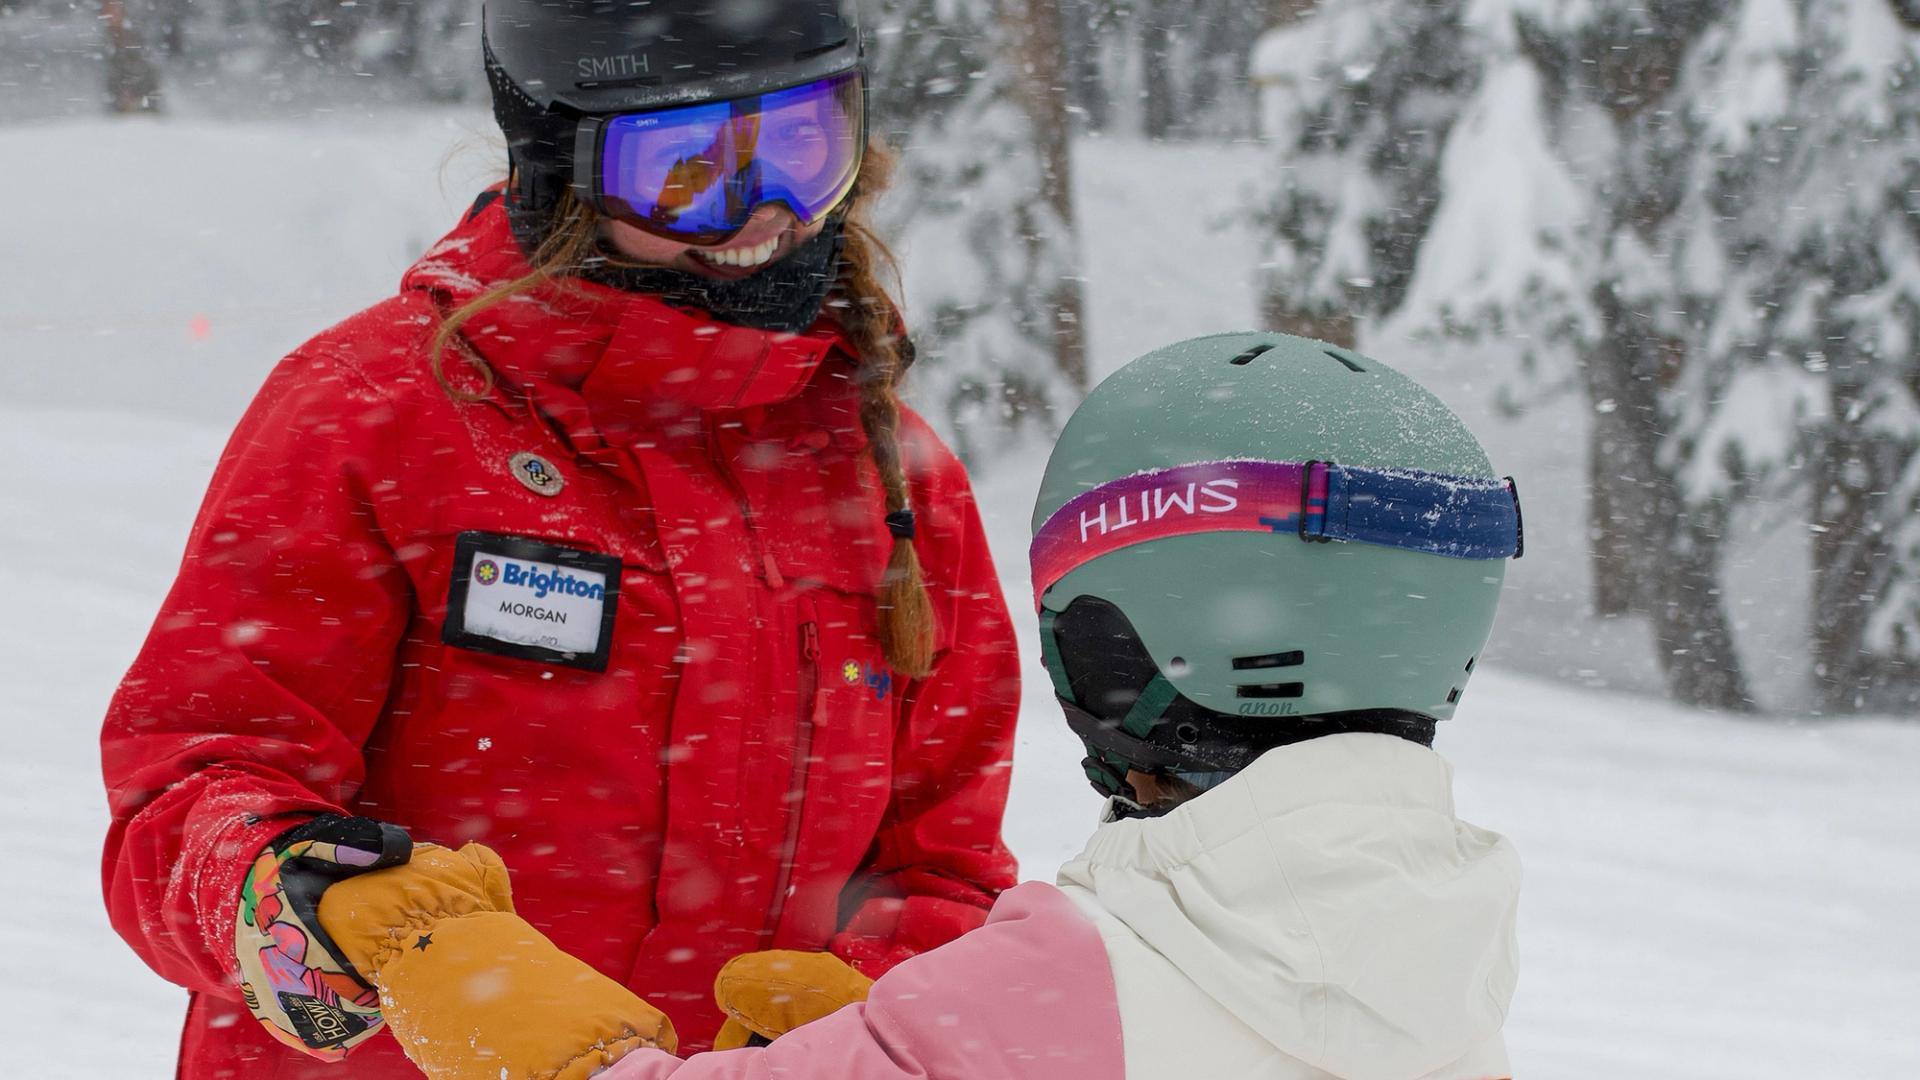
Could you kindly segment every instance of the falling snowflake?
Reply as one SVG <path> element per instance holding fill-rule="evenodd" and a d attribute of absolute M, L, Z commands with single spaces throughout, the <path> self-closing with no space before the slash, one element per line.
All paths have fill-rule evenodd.
<path fill-rule="evenodd" d="M 480 737 L 477 742 L 477 748 L 481 751 L 489 750 L 493 744 L 493 740 L 489 737 Z"/>

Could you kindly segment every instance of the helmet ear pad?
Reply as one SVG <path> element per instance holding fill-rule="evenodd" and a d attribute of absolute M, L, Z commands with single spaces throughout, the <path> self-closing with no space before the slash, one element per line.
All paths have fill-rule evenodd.
<path fill-rule="evenodd" d="M 1355 732 L 1390 734 L 1431 747 L 1436 719 L 1405 710 L 1371 709 L 1303 716 L 1245 716 L 1208 709 L 1181 695 L 1168 683 L 1127 616 L 1116 604 L 1097 596 L 1081 595 L 1050 621 L 1062 676 L 1071 695 L 1059 698 L 1070 726 L 1090 750 L 1089 777 L 1098 763 L 1160 774 L 1238 771 L 1269 749 L 1327 735 Z M 1143 696 L 1150 696 L 1143 715 L 1133 715 Z M 1115 792 L 1095 778 L 1094 787 L 1107 795 Z"/>

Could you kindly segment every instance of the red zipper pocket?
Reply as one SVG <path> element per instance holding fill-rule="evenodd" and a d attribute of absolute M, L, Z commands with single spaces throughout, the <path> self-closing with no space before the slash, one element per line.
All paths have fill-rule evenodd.
<path fill-rule="evenodd" d="M 760 940 L 761 950 L 771 948 L 790 893 L 805 806 L 818 685 L 819 636 L 816 622 L 808 621 L 801 624 L 797 714 L 790 781 L 786 797 L 787 813 L 785 837 L 780 850 L 775 889 Z"/>

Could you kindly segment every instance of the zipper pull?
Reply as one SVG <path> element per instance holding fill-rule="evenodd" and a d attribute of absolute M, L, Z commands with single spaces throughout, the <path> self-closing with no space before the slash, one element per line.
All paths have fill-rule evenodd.
<path fill-rule="evenodd" d="M 802 637 L 802 652 L 803 658 L 810 661 L 818 660 L 820 653 L 817 624 L 813 622 L 808 622 L 801 625 Z"/>
<path fill-rule="evenodd" d="M 772 553 L 763 549 L 761 553 L 763 575 L 768 585 L 775 590 L 784 589 L 786 582 Z"/>

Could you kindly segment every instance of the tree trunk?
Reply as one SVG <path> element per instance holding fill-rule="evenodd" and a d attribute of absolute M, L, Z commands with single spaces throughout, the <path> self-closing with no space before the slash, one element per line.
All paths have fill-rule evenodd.
<path fill-rule="evenodd" d="M 1920 693 L 1920 667 L 1905 649 L 1894 650 L 1870 639 L 1871 624 L 1899 569 L 1890 540 L 1900 511 L 1889 500 L 1915 451 L 1910 441 L 1868 430 L 1857 420 L 1835 419 L 1815 448 L 1811 514 L 1813 531 L 1811 617 L 1811 657 L 1816 706 L 1824 714 L 1845 714 L 1882 708 L 1913 708 Z M 1837 386 L 1832 406 L 1835 418 L 1858 418 L 1862 407 L 1855 387 Z"/>
<path fill-rule="evenodd" d="M 1595 302 L 1607 331 L 1596 349 L 1582 364 L 1590 415 L 1588 478 L 1590 484 L 1588 536 L 1594 614 L 1605 617 L 1650 612 L 1656 603 L 1650 560 L 1663 525 L 1656 520 L 1659 434 L 1659 406 L 1653 368 L 1644 336 L 1631 332 L 1633 315 L 1625 310 L 1609 287 L 1595 289 Z"/>
<path fill-rule="evenodd" d="M 1350 314 L 1329 314 L 1309 312 L 1295 307 L 1290 298 L 1269 289 L 1264 290 L 1261 298 L 1260 324 L 1267 329 L 1328 342 L 1346 348 L 1357 348 L 1358 327 L 1356 318 Z M 1305 18 L 1317 10 L 1318 0 L 1270 0 L 1268 11 L 1269 29 L 1278 29 Z"/>
<path fill-rule="evenodd" d="M 192 0 L 164 0 L 151 8 L 159 24 L 156 31 L 162 54 L 170 61 L 178 61 L 186 58 L 187 44 L 185 33 L 187 21 L 191 14 Z"/>
<path fill-rule="evenodd" d="M 1630 614 L 1638 608 L 1638 576 L 1635 572 L 1632 545 L 1626 541 L 1630 533 L 1621 527 L 1618 519 L 1630 515 L 1638 501 L 1632 497 L 1631 484 L 1618 472 L 1619 448 L 1629 444 L 1623 426 L 1613 412 L 1593 414 L 1588 440 L 1588 553 L 1593 615 L 1604 617 L 1616 617 Z"/>
<path fill-rule="evenodd" d="M 1070 102 L 1080 113 L 1085 131 L 1104 133 L 1109 127 L 1112 103 L 1107 89 L 1103 64 L 1103 47 L 1113 34 L 1100 5 L 1082 0 L 1069 0 L 1061 6 L 1065 16 L 1062 21 L 1062 49 L 1071 87 Z"/>
<path fill-rule="evenodd" d="M 1139 8 L 1142 72 L 1143 116 L 1143 133 L 1151 140 L 1163 140 L 1173 133 L 1177 124 L 1174 73 L 1172 69 L 1172 18 L 1179 5 L 1171 0 L 1143 0 Z"/>
<path fill-rule="evenodd" d="M 1034 146 L 1042 168 L 1042 202 L 1054 212 L 1066 242 L 1073 247 L 1074 274 L 1062 277 L 1048 290 L 1047 303 L 1055 366 L 1078 392 L 1086 390 L 1089 380 L 1085 338 L 1082 278 L 1078 275 L 1077 224 L 1073 200 L 1072 127 L 1068 104 L 1070 88 L 1058 0 L 1011 0 L 1005 10 L 1012 20 L 1009 29 L 1017 46 L 1019 97 L 1033 127 Z M 1043 245 L 1062 241 L 1040 229 L 1029 229 L 1029 243 Z"/>
<path fill-rule="evenodd" d="M 1724 504 L 1705 511 L 1681 508 L 1676 485 L 1668 477 L 1663 483 L 1678 514 L 1670 524 L 1656 584 L 1658 593 L 1654 615 L 1655 644 L 1670 696 L 1688 705 L 1725 711 L 1750 712 L 1755 708 L 1738 658 L 1720 584 L 1721 556 L 1727 512 Z"/>
<path fill-rule="evenodd" d="M 106 61 L 107 93 L 110 110 L 122 114 L 154 112 L 159 110 L 159 88 L 158 75 L 150 53 L 123 0 L 102 0 L 101 19 L 106 37 Z"/>
<path fill-rule="evenodd" d="M 1269 292 L 1262 300 L 1262 323 L 1266 328 L 1283 333 L 1320 340 L 1348 349 L 1357 348 L 1357 320 L 1350 314 L 1317 314 L 1293 308 L 1286 298 Z"/>
<path fill-rule="evenodd" d="M 1589 475 L 1594 485 L 1590 500 L 1591 559 L 1596 613 L 1607 615 L 1634 613 L 1651 616 L 1658 662 L 1671 696 L 1684 704 L 1730 711 L 1749 711 L 1752 707 L 1720 585 L 1721 554 L 1727 510 L 1725 503 L 1689 507 L 1676 476 L 1660 459 L 1667 428 L 1659 391 L 1681 359 L 1680 345 L 1654 332 L 1644 314 L 1628 309 L 1611 287 L 1602 284 L 1593 295 L 1605 329 L 1603 339 L 1583 365 L 1594 420 Z"/>

